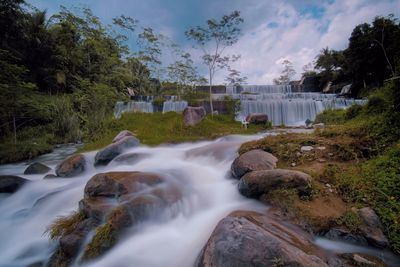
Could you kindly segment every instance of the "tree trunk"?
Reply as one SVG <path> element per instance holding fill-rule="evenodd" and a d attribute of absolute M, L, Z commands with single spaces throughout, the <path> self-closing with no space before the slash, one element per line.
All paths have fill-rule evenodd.
<path fill-rule="evenodd" d="M 15 146 L 17 142 L 17 136 L 16 127 L 16 123 L 15 116 L 13 116 L 13 142 Z"/>
<path fill-rule="evenodd" d="M 213 117 L 214 112 L 213 107 L 212 91 L 212 76 L 210 72 L 209 87 L 209 94 L 210 108 L 211 116 Z"/>

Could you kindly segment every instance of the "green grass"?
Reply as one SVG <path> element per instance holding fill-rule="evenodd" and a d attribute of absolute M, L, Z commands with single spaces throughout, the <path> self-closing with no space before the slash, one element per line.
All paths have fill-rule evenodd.
<path fill-rule="evenodd" d="M 386 234 L 390 241 L 392 249 L 397 253 L 400 253 L 400 162 L 400 143 L 385 151 L 385 153 L 375 158 L 355 166 L 337 175 L 337 184 L 340 191 L 344 197 L 353 202 L 357 203 L 361 206 L 370 206 L 375 210 L 382 221 Z"/>
<path fill-rule="evenodd" d="M 30 159 L 31 159 L 40 155 L 51 152 L 53 149 L 53 145 L 49 144 L 49 143 L 46 137 L 42 138 L 33 138 L 28 140 L 22 141 L 18 141 L 16 145 L 9 141 L 0 144 L 0 164 L 2 164 Z"/>
<path fill-rule="evenodd" d="M 121 131 L 126 129 L 131 131 L 135 134 L 142 144 L 153 146 L 165 143 L 177 143 L 181 142 L 211 139 L 230 134 L 253 134 L 266 129 L 265 125 L 252 125 L 247 129 L 242 128 L 241 122 L 233 121 L 229 116 L 219 115 L 215 115 L 212 119 L 209 115 L 200 123 L 192 127 L 184 126 L 182 114 L 178 114 L 174 112 L 164 113 L 126 113 L 118 120 L 112 120 L 109 124 L 107 133 L 99 133 L 97 139 L 87 143 L 82 147 L 80 151 L 88 151 L 100 149 L 111 143 L 112 139 Z"/>

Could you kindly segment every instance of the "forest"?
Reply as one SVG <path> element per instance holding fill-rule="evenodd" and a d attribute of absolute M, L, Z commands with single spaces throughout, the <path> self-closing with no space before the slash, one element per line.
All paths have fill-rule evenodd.
<path fill-rule="evenodd" d="M 136 19 L 122 15 L 113 19 L 113 25 L 105 25 L 89 8 L 71 8 L 61 7 L 59 12 L 50 16 L 21 0 L 5 0 L 0 3 L 0 99 L 1 103 L 0 110 L 0 162 L 10 162 L 30 158 L 51 150 L 54 144 L 95 140 L 99 134 L 109 131 L 112 126 L 114 105 L 117 100 L 128 100 L 127 88 L 132 88 L 136 94 L 160 96 L 167 94 L 186 94 L 190 97 L 197 93 L 192 91 L 194 85 L 208 82 L 199 73 L 189 54 L 181 49 L 167 37 L 157 33 L 152 29 L 141 25 Z M 385 81 L 396 78 L 400 68 L 400 23 L 392 14 L 385 17 L 376 17 L 372 24 L 366 23 L 356 26 L 351 34 L 348 47 L 341 51 L 323 48 L 310 68 L 305 68 L 303 75 L 318 77 L 321 86 L 328 81 L 353 83 L 353 96 L 365 96 L 368 92 L 384 85 Z M 176 56 L 176 60 L 167 66 L 160 61 L 166 48 Z M 238 72 L 230 69 L 231 81 L 228 76 L 227 81 L 234 82 Z M 126 36 L 135 34 L 135 44 Z M 240 23 L 239 13 L 235 13 L 236 22 Z M 244 82 L 246 78 L 238 78 L 239 82 Z"/>

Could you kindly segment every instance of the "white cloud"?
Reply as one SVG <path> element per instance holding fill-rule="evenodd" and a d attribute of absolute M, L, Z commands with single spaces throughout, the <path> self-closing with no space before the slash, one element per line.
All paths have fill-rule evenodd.
<path fill-rule="evenodd" d="M 325 12 L 322 18 L 315 18 L 309 15 L 302 15 L 291 3 L 268 4 L 262 4 L 258 6 L 257 15 L 265 9 L 265 18 L 258 17 L 259 22 L 256 26 L 253 22 L 251 27 L 246 29 L 246 33 L 234 47 L 230 48 L 227 52 L 242 55 L 240 62 L 235 63 L 234 67 L 248 77 L 249 84 L 270 84 L 274 78 L 279 76 L 282 68 L 281 63 L 282 59 L 289 59 L 293 64 L 297 72 L 296 79 L 300 78 L 303 66 L 313 61 L 322 48 L 327 47 L 334 49 L 342 49 L 346 47 L 352 30 L 357 25 L 364 22 L 371 22 L 375 16 L 385 16 L 396 11 L 400 12 L 400 1 L 378 1 L 356 0 L 349 1 L 343 0 L 324 4 Z M 251 19 L 251 7 L 247 7 L 242 14 L 246 19 Z M 222 72 L 217 75 L 216 81 L 222 83 L 224 76 Z M 277 27 L 267 27 L 268 22 L 277 22 Z M 321 31 L 322 27 L 326 31 Z"/>

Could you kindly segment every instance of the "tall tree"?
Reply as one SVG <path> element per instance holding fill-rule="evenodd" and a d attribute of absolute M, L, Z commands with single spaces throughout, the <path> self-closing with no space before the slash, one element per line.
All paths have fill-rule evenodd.
<path fill-rule="evenodd" d="M 211 112 L 213 115 L 212 89 L 214 76 L 217 71 L 228 67 L 231 61 L 234 61 L 238 58 L 234 56 L 229 56 L 224 54 L 226 48 L 233 45 L 238 41 L 241 31 L 240 25 L 242 24 L 244 20 L 240 15 L 240 11 L 233 11 L 230 15 L 225 15 L 219 20 L 211 19 L 207 21 L 207 25 L 204 27 L 199 26 L 190 28 L 185 34 L 189 39 L 194 41 L 199 49 L 203 52 L 202 58 L 203 64 L 207 66 L 208 70 L 209 86 L 209 95 Z"/>
<path fill-rule="evenodd" d="M 246 76 L 242 76 L 241 72 L 237 70 L 233 69 L 229 67 L 228 68 L 228 74 L 226 78 L 225 77 L 225 81 L 227 81 L 229 85 L 239 85 L 244 84 L 247 82 L 247 78 Z"/>
<path fill-rule="evenodd" d="M 274 84 L 279 85 L 288 85 L 296 73 L 296 71 L 294 70 L 292 62 L 291 62 L 287 59 L 282 62 L 283 68 L 280 77 L 273 80 Z"/>

